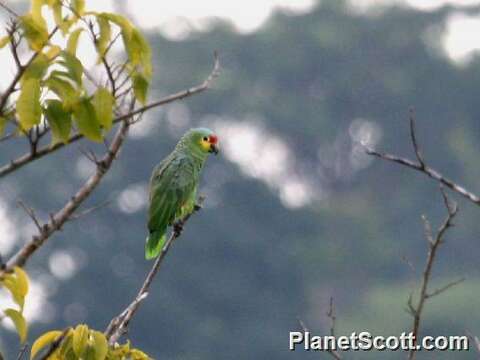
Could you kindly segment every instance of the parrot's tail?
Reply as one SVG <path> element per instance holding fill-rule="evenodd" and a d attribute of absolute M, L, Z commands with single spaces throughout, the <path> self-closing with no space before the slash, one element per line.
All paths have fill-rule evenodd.
<path fill-rule="evenodd" d="M 149 234 L 146 239 L 145 252 L 145 258 L 148 260 L 155 258 L 159 255 L 166 241 L 166 236 L 165 232 L 154 231 Z"/>

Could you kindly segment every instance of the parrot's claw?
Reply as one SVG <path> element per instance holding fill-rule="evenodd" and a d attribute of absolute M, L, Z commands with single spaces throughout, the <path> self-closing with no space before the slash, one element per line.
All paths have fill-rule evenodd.
<path fill-rule="evenodd" d="M 182 224 L 178 222 L 177 221 L 174 225 L 173 223 L 173 229 L 174 233 L 179 234 L 183 231 L 183 224 Z"/>

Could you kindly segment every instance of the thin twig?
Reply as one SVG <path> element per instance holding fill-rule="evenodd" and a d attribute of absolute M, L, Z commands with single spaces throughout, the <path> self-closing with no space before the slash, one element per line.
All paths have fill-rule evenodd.
<path fill-rule="evenodd" d="M 111 345 L 118 341 L 121 336 L 127 332 L 128 324 L 135 314 L 143 300 L 147 297 L 150 286 L 159 270 L 161 265 L 171 246 L 175 239 L 177 239 L 182 233 L 184 226 L 193 213 L 199 210 L 204 199 L 203 197 L 199 197 L 198 206 L 195 207 L 193 212 L 187 215 L 176 223 L 173 227 L 173 230 L 170 236 L 165 243 L 160 254 L 156 259 L 151 269 L 147 275 L 136 297 L 119 315 L 112 319 L 105 332 L 105 334 Z"/>
<path fill-rule="evenodd" d="M 0 7 L 7 11 L 9 14 L 16 18 L 20 17 L 19 16 L 15 11 L 6 5 L 5 5 L 3 1 L 0 1 Z"/>
<path fill-rule="evenodd" d="M 414 337 L 416 343 L 418 336 L 421 320 L 422 313 L 426 302 L 428 299 L 441 293 L 463 281 L 463 279 L 451 283 L 430 293 L 428 292 L 428 288 L 434 263 L 439 246 L 443 243 L 446 232 L 449 228 L 453 226 L 453 221 L 458 211 L 458 207 L 456 203 L 451 203 L 443 188 L 441 188 L 442 195 L 447 212 L 447 215 L 434 236 L 431 232 L 430 224 L 426 219 L 426 217 L 422 217 L 424 223 L 425 235 L 428 245 L 428 252 L 421 283 L 419 298 L 416 305 L 413 304 L 413 293 L 411 293 L 407 302 L 408 310 L 413 318 L 413 323 L 411 331 Z M 409 360 L 415 359 L 416 349 L 410 349 L 408 356 Z"/>
<path fill-rule="evenodd" d="M 331 323 L 330 328 L 330 334 L 331 336 L 335 336 L 335 331 L 336 317 L 334 311 L 334 304 L 333 297 L 330 297 L 329 304 L 329 309 L 326 314 L 328 318 L 329 318 Z M 329 354 L 335 359 L 337 360 L 341 360 L 343 358 L 342 357 L 337 351 L 333 349 L 328 348 L 324 350 Z M 297 319 L 304 333 L 309 332 L 309 329 L 301 319 Z"/>
<path fill-rule="evenodd" d="M 23 345 L 18 354 L 17 359 L 17 360 L 21 360 L 26 354 L 27 351 L 29 347 L 29 344 L 27 343 L 24 345 Z"/>
<path fill-rule="evenodd" d="M 198 94 L 210 88 L 213 80 L 219 76 L 220 66 L 218 57 L 215 53 L 215 61 L 213 70 L 205 81 L 199 85 L 167 96 L 161 99 L 134 110 L 122 115 L 117 116 L 113 121 L 114 124 L 130 118 L 135 115 L 141 114 L 153 108 L 168 104 L 172 102 L 186 98 L 193 95 Z M 35 154 L 27 153 L 18 157 L 17 159 L 11 161 L 0 168 L 0 178 L 5 176 L 36 160 L 60 149 L 64 147 L 65 143 L 56 143 L 54 146 L 48 145 L 37 149 Z M 82 134 L 77 133 L 69 138 L 67 144 L 70 144 L 83 138 Z"/>
<path fill-rule="evenodd" d="M 22 200 L 18 200 L 18 205 L 24 210 L 34 223 L 40 233 L 44 232 L 43 231 L 43 229 L 35 213 L 34 209 L 26 205 Z"/>
<path fill-rule="evenodd" d="M 470 201 L 480 206 L 480 197 L 448 178 L 436 170 L 426 164 L 419 147 L 415 130 L 415 121 L 412 114 L 410 117 L 410 135 L 413 148 L 418 162 L 392 154 L 378 151 L 372 148 L 366 147 L 366 153 L 377 157 L 381 159 L 396 163 L 420 172 L 424 174 L 452 190 L 458 193 Z"/>
<path fill-rule="evenodd" d="M 69 221 L 77 220 L 86 216 L 92 213 L 109 205 L 113 201 L 109 200 L 107 200 L 97 205 L 91 207 L 83 211 L 75 213 L 70 217 Z"/>

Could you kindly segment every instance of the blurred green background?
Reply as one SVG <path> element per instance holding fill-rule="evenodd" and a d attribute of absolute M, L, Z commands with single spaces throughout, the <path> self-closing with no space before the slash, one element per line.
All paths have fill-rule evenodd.
<path fill-rule="evenodd" d="M 184 234 L 171 250 L 149 296 L 130 325 L 129 335 L 134 345 L 158 359 L 317 359 L 327 354 L 288 350 L 288 331 L 299 330 L 298 318 L 319 335 L 328 333 L 329 321 L 326 315 L 330 296 L 335 298 L 338 335 L 367 330 L 376 335 L 396 335 L 411 328 L 412 320 L 405 310 L 409 293 L 418 287 L 427 251 L 420 215 L 426 213 L 436 227 L 446 214 L 437 184 L 415 172 L 365 156 L 357 143 L 364 140 L 379 148 L 412 157 L 407 121 L 409 106 L 415 107 L 419 140 L 429 162 L 454 180 L 479 193 L 480 115 L 479 97 L 480 61 L 476 58 L 461 66 L 454 64 L 438 47 L 441 30 L 454 7 L 443 7 L 429 13 L 405 7 L 391 7 L 380 13 L 367 15 L 352 12 L 343 1 L 325 0 L 302 16 L 276 11 L 262 28 L 250 34 L 238 34 L 230 24 L 218 20 L 208 31 L 196 33 L 181 41 L 171 41 L 153 32 L 149 34 L 155 61 L 154 99 L 200 82 L 211 69 L 213 50 L 219 50 L 223 72 L 211 91 L 148 113 L 132 134 L 111 172 L 89 200 L 89 206 L 110 199 L 112 204 L 86 217 L 70 223 L 33 258 L 27 269 L 34 281 L 35 313 L 30 340 L 47 330 L 84 322 L 100 330 L 134 297 L 151 263 L 144 261 L 143 246 L 146 233 L 145 187 L 153 166 L 164 157 L 187 127 L 209 125 L 221 135 L 222 156 L 208 160 L 200 193 L 207 195 L 206 208 L 189 222 Z M 460 205 L 460 213 L 439 254 L 432 278 L 433 289 L 464 275 L 468 280 L 427 303 L 420 333 L 449 335 L 480 334 L 479 208 L 453 195 Z M 3 234 L 2 256 L 10 255 L 34 230 L 15 201 L 22 198 L 44 216 L 61 205 L 87 176 L 91 167 L 76 144 L 1 180 L 0 230 Z M 19 346 L 14 333 L 1 329 L 0 346 L 9 359 L 14 358 Z M 347 359 L 401 359 L 407 355 L 399 352 L 345 353 Z M 20 138 L 11 144 L 0 144 L 2 164 L 20 152 L 26 142 Z M 475 359 L 472 353 L 420 353 L 418 359 Z M 464 14 L 479 15 L 480 5 L 462 9 Z M 414 273 L 401 258 L 405 257 L 414 265 Z"/>

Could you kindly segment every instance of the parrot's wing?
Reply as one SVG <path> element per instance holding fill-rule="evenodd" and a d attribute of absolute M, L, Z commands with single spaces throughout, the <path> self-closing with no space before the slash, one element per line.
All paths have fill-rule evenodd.
<path fill-rule="evenodd" d="M 188 158 L 177 158 L 169 159 L 167 158 L 165 163 L 161 163 L 153 173 L 151 181 L 150 203 L 148 227 L 150 232 L 157 231 L 164 232 L 168 225 L 172 224 L 175 219 L 177 213 L 189 198 L 196 185 L 197 178 L 193 173 L 193 168 Z"/>

